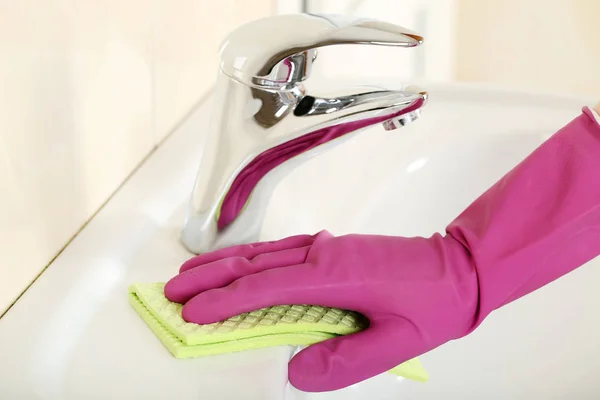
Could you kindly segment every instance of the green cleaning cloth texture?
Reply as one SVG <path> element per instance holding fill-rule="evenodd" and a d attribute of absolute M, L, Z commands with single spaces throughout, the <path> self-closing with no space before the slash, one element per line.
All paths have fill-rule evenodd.
<path fill-rule="evenodd" d="M 367 324 L 366 319 L 357 313 L 340 309 L 306 305 L 275 306 L 239 315 L 217 323 L 202 325 L 186 322 L 181 315 L 182 305 L 168 300 L 164 295 L 164 283 L 137 283 L 129 286 L 129 302 L 135 310 L 175 358 L 188 358 L 221 354 L 268 347 L 288 345 L 311 345 L 337 336 L 355 333 L 365 328 Z M 423 382 L 428 380 L 427 373 L 418 359 L 414 358 L 392 369 L 390 373 L 413 380 Z"/>

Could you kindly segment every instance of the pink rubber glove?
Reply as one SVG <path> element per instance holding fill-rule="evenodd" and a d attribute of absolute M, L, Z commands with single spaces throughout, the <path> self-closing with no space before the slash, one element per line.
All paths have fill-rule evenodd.
<path fill-rule="evenodd" d="M 403 362 L 437 347 L 448 341 L 465 336 L 478 326 L 490 312 L 562 276 L 600 254 L 600 127 L 586 107 L 583 113 L 558 132 L 479 198 L 449 225 L 445 235 L 436 234 L 429 238 L 412 238 L 360 235 L 334 237 L 325 230 L 314 236 L 297 236 L 273 242 L 232 247 L 192 258 L 181 267 L 181 273 L 166 284 L 165 294 L 172 301 L 184 303 L 183 316 L 188 321 L 202 324 L 215 322 L 237 314 L 273 305 L 290 304 L 314 304 L 355 310 L 370 318 L 370 327 L 357 334 L 333 339 L 308 347 L 293 358 L 289 366 L 289 379 L 294 386 L 305 391 L 325 391 L 339 389 L 386 371 Z"/>

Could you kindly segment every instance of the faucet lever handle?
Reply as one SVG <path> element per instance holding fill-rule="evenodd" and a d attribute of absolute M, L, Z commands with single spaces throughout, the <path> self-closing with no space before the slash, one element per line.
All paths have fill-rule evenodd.
<path fill-rule="evenodd" d="M 342 44 L 363 44 L 411 47 L 420 45 L 423 40 L 421 36 L 403 27 L 383 21 L 336 15 L 302 14 L 288 14 L 269 17 L 257 20 L 241 26 L 229 34 L 221 47 L 221 70 L 230 77 L 251 85 L 271 87 L 275 89 L 289 88 L 305 80 L 310 74 L 312 64 L 316 58 L 318 47 Z"/>

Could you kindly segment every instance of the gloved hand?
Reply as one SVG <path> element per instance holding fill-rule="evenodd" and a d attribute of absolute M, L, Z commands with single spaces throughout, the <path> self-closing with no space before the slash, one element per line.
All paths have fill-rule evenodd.
<path fill-rule="evenodd" d="M 315 236 L 297 236 L 273 243 L 235 247 L 195 258 L 183 265 L 181 273 L 166 285 L 165 294 L 172 301 L 184 303 L 183 316 L 185 320 L 205 324 L 225 319 L 233 315 L 277 304 L 313 304 L 355 310 L 368 317 L 371 325 L 365 331 L 346 337 L 335 338 L 301 351 L 289 365 L 289 379 L 294 386 L 305 391 L 319 391 L 337 389 L 376 375 L 447 341 L 464 335 L 472 328 L 478 304 L 477 276 L 466 249 L 455 238 L 438 235 L 428 239 L 357 235 L 334 237 L 324 230 Z"/>
<path fill-rule="evenodd" d="M 286 304 L 314 304 L 355 310 L 370 318 L 370 327 L 357 334 L 333 339 L 308 347 L 293 358 L 289 366 L 289 379 L 294 386 L 304 391 L 324 391 L 338 389 L 378 374 L 449 341 L 466 335 L 478 326 L 490 312 L 556 279 L 600 254 L 600 127 L 586 107 L 583 113 L 547 141 L 479 198 L 448 226 L 445 235 L 436 234 L 428 238 L 410 238 L 364 235 L 333 236 L 324 230 L 315 236 L 303 235 L 272 242 L 232 247 L 201 255 L 186 262 L 177 276 L 167 283 L 164 294 L 172 301 L 184 303 L 183 316 L 187 321 L 203 324 L 219 321 L 237 314 L 268 306 Z"/>

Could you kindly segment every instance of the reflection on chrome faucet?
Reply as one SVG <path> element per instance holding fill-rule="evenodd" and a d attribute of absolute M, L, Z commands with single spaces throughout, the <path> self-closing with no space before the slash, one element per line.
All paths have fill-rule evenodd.
<path fill-rule="evenodd" d="M 396 129 L 416 119 L 427 100 L 427 93 L 418 89 L 388 90 L 378 87 L 362 88 L 363 92 L 355 93 L 353 88 L 339 88 L 334 95 L 324 96 L 309 93 L 304 84 L 317 57 L 317 47 L 341 44 L 363 44 L 412 47 L 422 44 L 422 37 L 404 28 L 380 21 L 325 15 L 298 14 L 269 17 L 242 26 L 230 34 L 221 48 L 221 63 L 214 94 L 213 112 L 207 140 L 193 192 L 189 211 L 182 234 L 182 242 L 192 252 L 199 253 L 231 245 L 257 241 L 272 186 L 259 184 L 267 174 L 273 179 L 308 157 L 326 149 L 328 142 L 379 122 L 388 130 Z"/>

